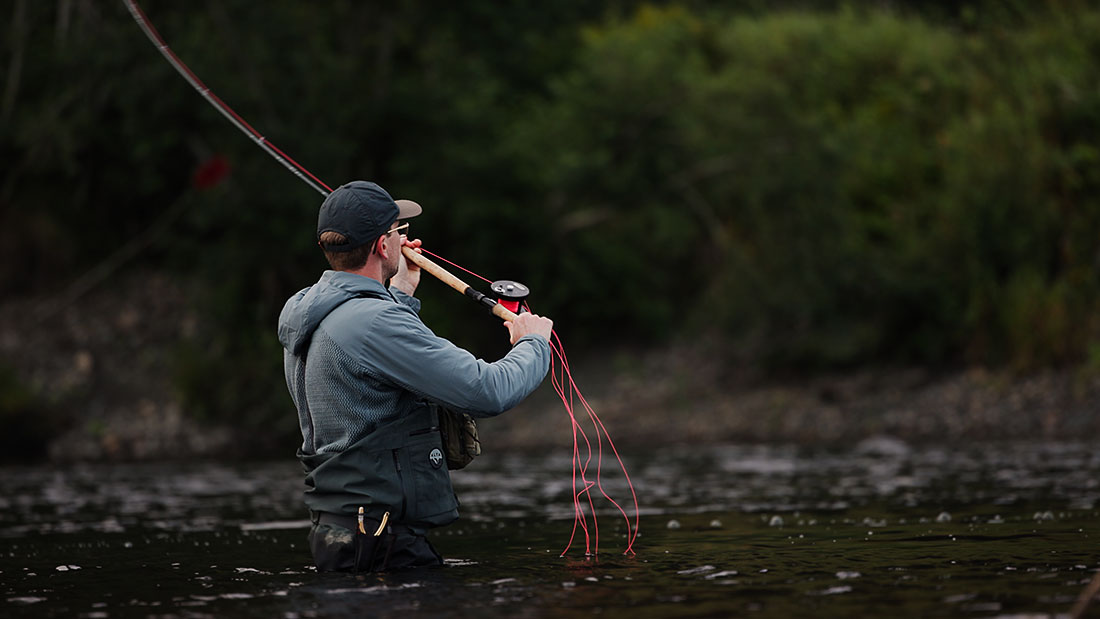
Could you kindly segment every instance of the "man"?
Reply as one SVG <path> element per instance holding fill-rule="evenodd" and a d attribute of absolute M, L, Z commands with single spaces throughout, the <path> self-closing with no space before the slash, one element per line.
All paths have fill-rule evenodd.
<path fill-rule="evenodd" d="M 316 284 L 290 297 L 280 316 L 278 334 L 283 347 L 286 381 L 298 411 L 303 442 L 297 454 L 306 471 L 305 501 L 314 520 L 309 539 L 316 565 L 320 571 L 374 571 L 441 565 L 442 559 L 425 537 L 426 529 L 457 520 L 457 502 L 442 454 L 436 403 L 483 418 L 512 408 L 538 387 L 549 368 L 552 321 L 527 312 L 506 325 L 513 348 L 496 363 L 486 363 L 429 330 L 418 317 L 420 302 L 413 297 L 421 270 L 402 255 L 403 245 L 419 251 L 421 240 L 407 241 L 408 220 L 422 212 L 418 204 L 405 200 L 394 201 L 384 189 L 371 182 L 355 181 L 339 187 L 324 200 L 318 218 L 317 240 L 331 266 Z"/>

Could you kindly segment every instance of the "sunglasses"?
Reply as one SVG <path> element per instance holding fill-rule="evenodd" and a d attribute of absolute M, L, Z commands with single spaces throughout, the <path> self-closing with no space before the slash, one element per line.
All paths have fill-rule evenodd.
<path fill-rule="evenodd" d="M 397 231 L 401 231 L 401 234 L 407 236 L 410 223 L 406 222 L 404 223 L 400 223 L 385 233 L 386 237 L 387 236 L 392 233 Z"/>
<path fill-rule="evenodd" d="M 409 226 L 408 221 L 403 223 L 399 223 L 389 230 L 383 234 L 388 237 L 391 233 L 395 232 L 400 231 L 402 235 L 407 235 Z M 377 239 L 374 244 L 372 244 L 370 253 L 373 255 L 376 251 Z"/>

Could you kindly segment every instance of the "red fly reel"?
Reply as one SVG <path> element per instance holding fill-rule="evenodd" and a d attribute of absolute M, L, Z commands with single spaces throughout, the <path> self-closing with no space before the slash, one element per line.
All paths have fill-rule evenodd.
<path fill-rule="evenodd" d="M 528 296 L 530 292 L 529 288 L 522 284 L 511 280 L 499 280 L 491 283 L 491 290 L 498 298 L 498 303 L 513 313 L 520 314 L 520 303 Z"/>

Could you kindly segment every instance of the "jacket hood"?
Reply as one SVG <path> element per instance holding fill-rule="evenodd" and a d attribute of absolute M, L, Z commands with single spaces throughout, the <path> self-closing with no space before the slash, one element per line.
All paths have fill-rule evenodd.
<path fill-rule="evenodd" d="M 296 356 L 304 354 L 309 345 L 313 334 L 326 316 L 343 303 L 357 297 L 393 297 L 380 282 L 372 278 L 346 272 L 327 270 L 317 283 L 298 292 L 289 299 L 280 313 L 278 329 L 278 337 L 283 347 Z"/>

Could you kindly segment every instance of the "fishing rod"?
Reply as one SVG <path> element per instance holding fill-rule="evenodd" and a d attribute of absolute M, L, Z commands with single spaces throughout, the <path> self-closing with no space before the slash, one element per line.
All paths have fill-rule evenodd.
<path fill-rule="evenodd" d="M 146 36 L 168 61 L 199 94 L 235 126 L 244 133 L 266 152 L 296 176 L 326 197 L 331 192 L 331 188 L 275 146 L 249 124 L 211 91 L 169 47 L 134 0 L 123 0 L 132 16 Z"/>
<path fill-rule="evenodd" d="M 625 467 L 606 428 L 586 401 L 573 380 L 563 346 L 556 333 L 552 332 L 551 349 L 562 365 L 561 376 L 554 372 L 551 381 L 571 420 L 573 431 L 573 498 L 575 514 L 573 534 L 561 556 L 565 555 L 571 546 L 578 527 L 583 528 L 586 545 L 586 555 L 598 554 L 599 538 L 591 489 L 596 486 L 605 499 L 615 506 L 626 522 L 627 544 L 624 554 L 634 554 L 632 547 L 637 536 L 640 516 L 636 494 Z M 331 188 L 269 141 L 208 88 L 170 48 L 145 15 L 135 0 L 123 0 L 131 15 L 146 36 L 169 63 L 201 96 L 250 139 L 293 174 L 325 197 L 332 192 Z M 513 321 L 521 310 L 520 305 L 529 292 L 526 286 L 510 280 L 491 281 L 491 289 L 499 298 L 493 299 L 479 292 L 446 270 L 406 245 L 401 250 L 406 258 L 430 274 L 469 298 L 489 308 L 493 314 L 507 321 Z M 634 507 L 633 524 L 623 508 L 603 490 L 600 475 L 602 456 L 601 430 L 615 455 L 629 487 Z M 598 457 L 595 481 L 588 479 L 588 466 L 592 456 L 592 445 L 574 414 L 573 394 L 596 427 Z M 582 508 L 582 496 L 586 499 L 595 533 L 595 547 L 590 546 L 588 523 Z M 582 462 L 578 433 L 587 447 L 588 457 Z"/>
<path fill-rule="evenodd" d="M 511 321 L 515 319 L 520 311 L 520 304 L 530 290 L 522 284 L 509 280 L 499 280 L 491 283 L 491 290 L 500 297 L 495 299 L 478 291 L 445 269 L 408 246 L 403 246 L 402 251 L 406 258 L 444 283 L 473 300 L 489 308 L 492 314 L 504 320 Z"/>

